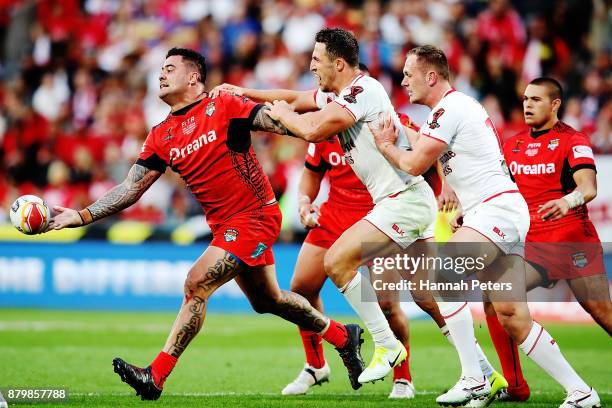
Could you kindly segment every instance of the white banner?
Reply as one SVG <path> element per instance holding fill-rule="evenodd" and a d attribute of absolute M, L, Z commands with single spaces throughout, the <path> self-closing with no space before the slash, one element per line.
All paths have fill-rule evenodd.
<path fill-rule="evenodd" d="M 597 155 L 595 159 L 597 170 L 597 181 L 598 187 L 597 196 L 593 201 L 588 204 L 589 214 L 596 228 L 602 242 L 612 242 L 612 155 Z"/>

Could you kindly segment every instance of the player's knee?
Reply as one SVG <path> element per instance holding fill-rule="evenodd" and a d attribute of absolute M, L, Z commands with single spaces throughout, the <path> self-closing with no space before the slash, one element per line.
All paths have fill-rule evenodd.
<path fill-rule="evenodd" d="M 612 303 L 609 301 L 583 301 L 581 303 L 584 309 L 591 315 L 593 319 L 599 322 L 608 319 L 612 318 Z"/>
<path fill-rule="evenodd" d="M 313 285 L 301 280 L 299 281 L 293 281 L 291 283 L 290 288 L 291 292 L 297 293 L 307 299 L 311 303 L 319 297 L 320 288 L 313 287 Z"/>
<path fill-rule="evenodd" d="M 266 300 L 260 299 L 258 300 L 253 300 L 251 301 L 251 305 L 253 309 L 256 313 L 261 314 L 270 313 L 273 309 L 273 302 L 269 300 L 265 299 Z"/>
<path fill-rule="evenodd" d="M 395 303 L 391 301 L 378 301 L 379 305 L 383 313 L 387 318 L 391 317 L 394 313 L 398 313 L 397 309 L 396 311 Z"/>
<path fill-rule="evenodd" d="M 345 258 L 342 254 L 337 251 L 329 250 L 325 256 L 324 261 L 324 268 L 327 275 L 337 286 L 346 284 L 348 282 L 344 282 L 347 274 L 355 270 L 348 265 L 347 266 Z"/>

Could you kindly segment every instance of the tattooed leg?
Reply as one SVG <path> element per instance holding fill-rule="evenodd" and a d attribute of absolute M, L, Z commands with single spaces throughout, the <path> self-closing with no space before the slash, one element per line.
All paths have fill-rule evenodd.
<path fill-rule="evenodd" d="M 185 285 L 185 298 L 163 350 L 172 356 L 177 358 L 184 352 L 188 345 L 201 329 L 205 317 L 207 301 L 213 292 L 219 287 L 233 278 L 240 272 L 241 268 L 239 261 L 228 252 L 220 248 L 210 246 L 189 272 Z"/>
<path fill-rule="evenodd" d="M 316 332 L 320 332 L 325 329 L 329 320 L 322 313 L 317 310 L 303 297 L 296 293 L 279 289 L 277 281 L 274 266 L 251 268 L 248 272 L 236 277 L 236 281 L 248 298 L 254 310 L 258 313 L 271 313 L 295 324 L 304 329 Z"/>

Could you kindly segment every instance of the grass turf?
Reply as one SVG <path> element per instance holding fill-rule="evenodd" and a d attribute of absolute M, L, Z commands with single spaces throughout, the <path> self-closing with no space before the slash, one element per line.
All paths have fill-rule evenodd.
<path fill-rule="evenodd" d="M 335 351 L 326 345 L 326 355 L 332 370 L 331 382 L 313 389 L 307 396 L 281 397 L 280 390 L 297 375 L 303 364 L 303 352 L 295 327 L 273 316 L 240 315 L 209 315 L 201 333 L 191 344 L 168 381 L 161 399 L 154 403 L 141 402 L 130 388 L 113 373 L 111 361 L 117 355 L 134 364 L 147 365 L 158 353 L 174 320 L 174 314 L 149 313 L 83 312 L 0 309 L 0 389 L 9 387 L 48 388 L 66 387 L 71 395 L 65 403 L 14 404 L 19 406 L 46 407 L 76 406 L 111 407 L 173 407 L 196 406 L 219 407 L 349 407 L 384 406 L 421 407 L 436 406 L 435 397 L 455 382 L 459 373 L 458 357 L 431 321 L 411 321 L 411 368 L 418 396 L 412 401 L 395 401 L 386 399 L 392 385 L 390 375 L 386 381 L 366 385 L 356 392 L 351 389 L 344 369 Z M 603 406 L 612 406 L 612 350 L 610 339 L 598 326 L 547 324 L 547 328 L 560 344 L 565 355 L 581 375 L 599 391 Z M 564 397 L 562 389 L 540 369 L 522 356 L 524 371 L 532 389 L 532 399 L 524 404 L 496 403 L 502 407 L 557 407 Z M 476 334 L 494 366 L 500 367 L 484 324 L 476 324 Z M 372 352 L 372 341 L 367 337 L 362 353 L 367 364 Z"/>

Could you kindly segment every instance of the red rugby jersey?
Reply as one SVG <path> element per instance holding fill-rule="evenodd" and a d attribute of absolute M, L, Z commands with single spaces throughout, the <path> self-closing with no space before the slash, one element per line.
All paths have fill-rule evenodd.
<path fill-rule="evenodd" d="M 538 132 L 533 132 L 526 130 L 508 139 L 504 144 L 504 155 L 509 168 L 518 186 L 528 205 L 531 216 L 531 228 L 542 226 L 587 219 L 588 214 L 586 205 L 570 210 L 566 216 L 557 221 L 549 221 L 543 222 L 537 212 L 539 206 L 551 200 L 558 199 L 577 188 L 572 173 L 584 168 L 596 169 L 590 141 L 586 135 L 559 121 L 549 130 Z"/>
<path fill-rule="evenodd" d="M 335 136 L 327 140 L 319 143 L 309 143 L 305 163 L 305 167 L 316 172 L 327 172 L 329 176 L 330 188 L 328 203 L 335 206 L 361 210 L 365 209 L 369 209 L 373 207 L 373 201 L 367 189 L 355 174 L 349 164 L 347 163 L 338 138 Z"/>
<path fill-rule="evenodd" d="M 214 99 L 206 97 L 199 101 L 168 115 L 166 119 L 151 130 L 144 144 L 137 163 L 162 172 L 169 166 L 182 177 L 200 204 L 206 215 L 208 224 L 221 223 L 237 213 L 255 210 L 274 200 L 274 195 L 269 181 L 255 155 L 251 143 L 249 130 L 254 117 L 261 106 L 245 98 L 222 93 Z"/>

